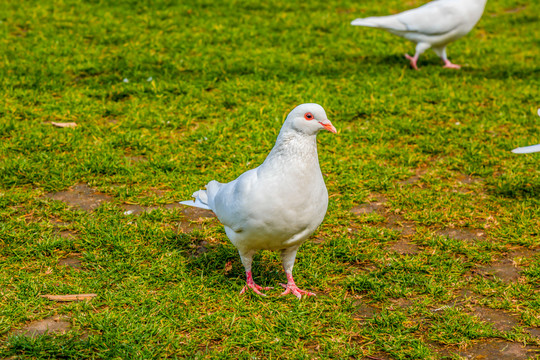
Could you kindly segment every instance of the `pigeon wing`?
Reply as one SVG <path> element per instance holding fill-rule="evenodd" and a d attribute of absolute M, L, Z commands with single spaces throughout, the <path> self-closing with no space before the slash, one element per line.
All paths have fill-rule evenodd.
<path fill-rule="evenodd" d="M 409 10 L 393 16 L 409 31 L 429 35 L 439 35 L 447 33 L 460 26 L 466 20 L 463 15 L 461 9 L 455 4 L 440 0 L 428 3 L 418 8 Z M 400 31 L 403 29 L 395 29 Z"/>

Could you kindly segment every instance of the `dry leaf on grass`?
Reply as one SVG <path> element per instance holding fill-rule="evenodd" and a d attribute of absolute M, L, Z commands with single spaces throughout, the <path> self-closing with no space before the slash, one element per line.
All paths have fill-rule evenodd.
<path fill-rule="evenodd" d="M 89 300 L 97 296 L 97 294 L 71 294 L 69 295 L 41 295 L 41 297 L 46 298 L 50 300 L 62 302 L 78 301 L 85 300 Z"/>
<path fill-rule="evenodd" d="M 75 127 L 78 125 L 74 122 L 51 122 L 51 124 L 57 127 L 65 128 L 68 127 Z"/>

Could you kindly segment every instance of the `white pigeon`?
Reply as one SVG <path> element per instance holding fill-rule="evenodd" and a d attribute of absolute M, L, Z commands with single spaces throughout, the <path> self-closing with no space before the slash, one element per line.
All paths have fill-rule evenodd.
<path fill-rule="evenodd" d="M 512 150 L 513 153 L 521 154 L 528 153 L 540 152 L 540 144 L 536 144 L 538 145 L 533 145 L 524 147 L 520 147 Z M 540 117 L 540 107 L 537 111 L 537 112 Z"/>
<path fill-rule="evenodd" d="M 292 273 L 297 251 L 301 245 L 317 228 L 322 222 L 327 211 L 328 195 L 318 161 L 316 136 L 321 129 L 336 133 L 336 129 L 328 119 L 324 109 L 318 104 L 309 103 L 298 106 L 289 113 L 283 125 L 272 150 L 261 165 L 244 173 L 229 183 L 220 183 L 214 180 L 208 183 L 205 190 L 199 190 L 193 194 L 195 201 L 183 201 L 182 204 L 199 207 L 212 210 L 223 224 L 227 235 L 238 250 L 246 273 L 246 284 L 241 293 L 249 288 L 259 295 L 265 295 L 259 290 L 269 290 L 256 284 L 253 279 L 251 269 L 253 257 L 256 252 L 263 249 L 280 251 L 284 269 L 287 277 L 287 284 L 281 284 L 285 289 L 282 295 L 291 293 L 298 297 L 315 294 L 298 288 L 294 281 Z"/>
<path fill-rule="evenodd" d="M 468 34 L 480 19 L 483 13 L 487 0 L 435 0 L 417 8 L 393 15 L 377 17 L 359 18 L 350 23 L 353 25 L 385 29 L 393 34 L 403 37 L 416 43 L 416 51 L 413 57 L 407 54 L 404 55 L 410 61 L 413 68 L 418 70 L 417 63 L 419 56 L 428 49 L 432 47 L 435 52 L 444 62 L 444 67 L 459 69 L 459 65 L 454 64 L 449 61 L 446 54 L 446 45 Z"/>
<path fill-rule="evenodd" d="M 519 154 L 532 153 L 536 152 L 540 152 L 540 144 L 536 144 L 538 145 L 533 145 L 524 147 L 520 147 L 512 150 L 513 153 Z"/>

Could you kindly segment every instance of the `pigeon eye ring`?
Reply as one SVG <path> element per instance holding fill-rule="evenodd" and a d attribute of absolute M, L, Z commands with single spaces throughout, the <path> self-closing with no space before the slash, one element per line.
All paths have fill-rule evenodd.
<path fill-rule="evenodd" d="M 314 119 L 314 116 L 309 112 L 305 114 L 304 117 L 305 119 L 309 121 Z"/>

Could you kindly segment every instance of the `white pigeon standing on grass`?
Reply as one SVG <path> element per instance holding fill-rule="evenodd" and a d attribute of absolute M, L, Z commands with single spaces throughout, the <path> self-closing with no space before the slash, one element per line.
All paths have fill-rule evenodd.
<path fill-rule="evenodd" d="M 253 279 L 251 269 L 253 257 L 256 252 L 263 249 L 280 251 L 284 269 L 287 277 L 287 284 L 281 284 L 285 289 L 282 295 L 291 293 L 298 297 L 315 294 L 298 288 L 294 281 L 292 273 L 297 251 L 301 245 L 316 229 L 322 222 L 327 211 L 328 195 L 318 161 L 316 135 L 323 129 L 336 134 L 336 129 L 328 119 L 324 109 L 318 104 L 309 103 L 298 106 L 289 113 L 283 125 L 273 148 L 263 163 L 257 168 L 247 171 L 229 183 L 220 183 L 214 180 L 208 183 L 205 190 L 199 190 L 193 194 L 195 201 L 183 201 L 182 204 L 212 210 L 223 224 L 227 235 L 238 250 L 246 273 L 246 284 L 241 293 L 249 288 L 259 295 L 265 295 L 259 290 L 269 290 L 256 284 Z"/>
<path fill-rule="evenodd" d="M 487 0 L 435 0 L 417 8 L 393 15 L 377 17 L 359 18 L 350 23 L 353 25 L 385 29 L 393 34 L 403 37 L 416 43 L 416 51 L 414 56 L 404 54 L 414 69 L 418 70 L 417 63 L 419 56 L 428 49 L 432 47 L 435 52 L 444 62 L 444 67 L 457 69 L 461 66 L 451 63 L 448 59 L 446 53 L 446 45 L 468 34 L 480 19 L 483 13 Z"/>
<path fill-rule="evenodd" d="M 528 153 L 540 152 L 540 144 L 536 144 L 538 145 L 533 145 L 524 147 L 520 147 L 512 150 L 513 153 L 521 154 Z M 537 112 L 540 117 L 540 107 L 537 111 Z"/>

